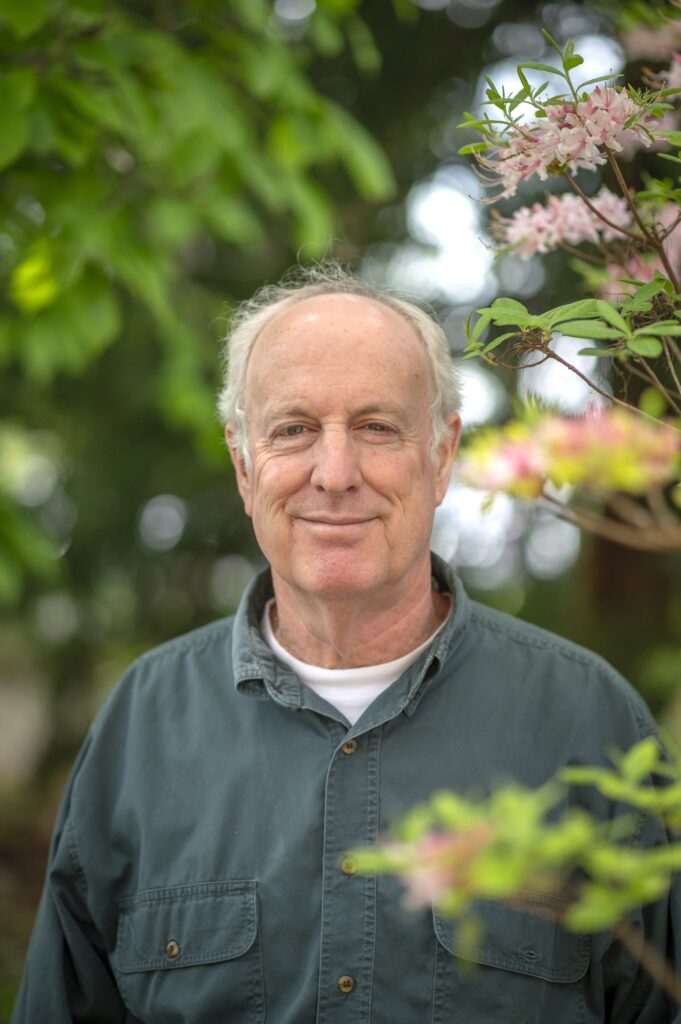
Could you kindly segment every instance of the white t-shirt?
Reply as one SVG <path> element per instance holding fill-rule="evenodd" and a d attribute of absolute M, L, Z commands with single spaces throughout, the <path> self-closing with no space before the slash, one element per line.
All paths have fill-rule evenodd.
<path fill-rule="evenodd" d="M 448 616 L 432 634 L 419 646 L 407 654 L 393 661 L 359 668 L 339 669 L 328 669 L 301 661 L 295 657 L 278 642 L 271 625 L 270 612 L 275 600 L 271 599 L 266 605 L 261 622 L 261 631 L 267 643 L 277 657 L 294 671 L 297 676 L 317 694 L 340 711 L 352 726 L 378 696 L 402 675 L 405 670 L 416 661 L 422 652 L 428 647 L 447 621 Z"/>

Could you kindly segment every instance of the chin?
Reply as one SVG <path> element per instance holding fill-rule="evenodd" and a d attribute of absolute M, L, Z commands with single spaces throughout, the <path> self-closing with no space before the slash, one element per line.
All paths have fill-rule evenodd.
<path fill-rule="evenodd" d="M 297 588 L 326 599 L 349 599 L 378 589 L 387 579 L 385 567 L 372 564 L 365 559 L 348 558 L 346 554 L 335 555 L 327 554 L 307 561 L 300 565 L 291 567 L 290 582 Z"/>

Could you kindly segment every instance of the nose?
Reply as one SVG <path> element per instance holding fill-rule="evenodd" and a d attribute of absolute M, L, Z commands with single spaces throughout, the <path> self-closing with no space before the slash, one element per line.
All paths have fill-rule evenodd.
<path fill-rule="evenodd" d="M 361 475 L 358 452 L 349 431 L 342 427 L 324 430 L 314 446 L 314 462 L 311 478 L 312 485 L 330 494 L 341 494 L 358 487 L 361 481 Z"/>

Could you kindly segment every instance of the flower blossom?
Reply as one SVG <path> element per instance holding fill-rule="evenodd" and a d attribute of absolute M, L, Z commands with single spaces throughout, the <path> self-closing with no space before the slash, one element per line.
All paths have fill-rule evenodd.
<path fill-rule="evenodd" d="M 545 181 L 552 170 L 566 167 L 573 173 L 580 168 L 593 169 L 607 161 L 603 146 L 620 153 L 624 143 L 634 138 L 644 145 L 650 145 L 649 129 L 657 121 L 622 90 L 607 86 L 596 87 L 585 101 L 545 106 L 546 119 L 528 126 L 518 126 L 511 137 L 495 148 L 491 157 L 480 156 L 480 163 L 495 173 L 502 190 L 496 198 L 506 198 L 514 195 L 520 182 L 536 175 Z M 630 118 L 638 118 L 632 125 L 625 127 Z"/>
<path fill-rule="evenodd" d="M 672 56 L 672 62 L 670 68 L 660 75 L 664 80 L 667 88 L 681 88 L 681 53 L 675 52 Z"/>
<path fill-rule="evenodd" d="M 558 485 L 566 484 L 598 490 L 620 490 L 633 494 L 643 494 L 652 487 L 670 482 L 677 474 L 681 457 L 681 434 L 668 426 L 651 424 L 621 408 L 592 412 L 582 418 L 566 418 L 550 415 L 544 416 L 534 423 L 514 422 L 503 428 L 491 428 L 480 433 L 468 447 L 459 463 L 458 475 L 465 483 L 488 490 L 503 490 L 522 498 L 539 497 L 547 479 Z"/>
<path fill-rule="evenodd" d="M 637 59 L 643 57 L 647 57 L 657 60 L 662 60 L 669 57 L 681 44 L 681 23 L 669 20 L 662 28 L 640 24 L 623 33 L 622 40 L 629 59 Z"/>
<path fill-rule="evenodd" d="M 629 279 L 646 283 L 652 281 L 658 271 L 666 277 L 668 273 L 660 257 L 651 252 L 641 253 L 632 251 L 622 264 L 609 263 L 606 268 L 606 276 L 601 288 L 601 296 L 608 299 L 615 300 L 634 291 L 637 286 L 624 283 L 621 278 Z M 677 223 L 679 215 L 679 207 L 674 203 L 670 202 L 663 205 L 658 209 L 649 212 L 646 219 L 654 221 L 656 227 L 669 232 L 663 242 L 664 251 L 673 269 L 681 271 L 681 223 Z"/>
<path fill-rule="evenodd" d="M 500 219 L 500 239 L 518 252 L 521 257 L 528 258 L 537 253 L 545 254 L 564 242 L 574 245 L 584 242 L 597 242 L 600 235 L 607 242 L 621 234 L 603 222 L 578 196 L 569 193 L 561 196 L 551 195 L 545 205 L 536 202 L 531 208 L 523 207 L 515 212 L 512 217 Z M 603 187 L 591 201 L 594 208 L 614 224 L 627 229 L 631 223 L 632 216 L 624 199 Z"/>
<path fill-rule="evenodd" d="M 385 848 L 385 852 L 394 859 L 396 870 L 406 889 L 406 904 L 412 908 L 427 907 L 440 901 L 454 890 L 466 891 L 469 873 L 481 853 L 495 838 L 494 828 L 488 822 L 480 822 L 472 827 L 449 832 L 429 832 L 415 842 L 404 844 L 394 844 Z"/>

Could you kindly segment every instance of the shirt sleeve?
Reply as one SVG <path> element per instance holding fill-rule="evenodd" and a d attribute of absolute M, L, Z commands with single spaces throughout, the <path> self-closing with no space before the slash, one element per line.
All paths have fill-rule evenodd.
<path fill-rule="evenodd" d="M 10 1024 L 66 1024 L 72 1022 L 96 1022 L 100 1024 L 121 1024 L 132 1019 L 126 1011 L 112 974 L 103 940 L 90 915 L 87 904 L 87 882 L 78 858 L 76 846 L 69 821 L 73 776 L 61 807 L 51 843 L 46 879 L 25 964 L 23 977 Z"/>

